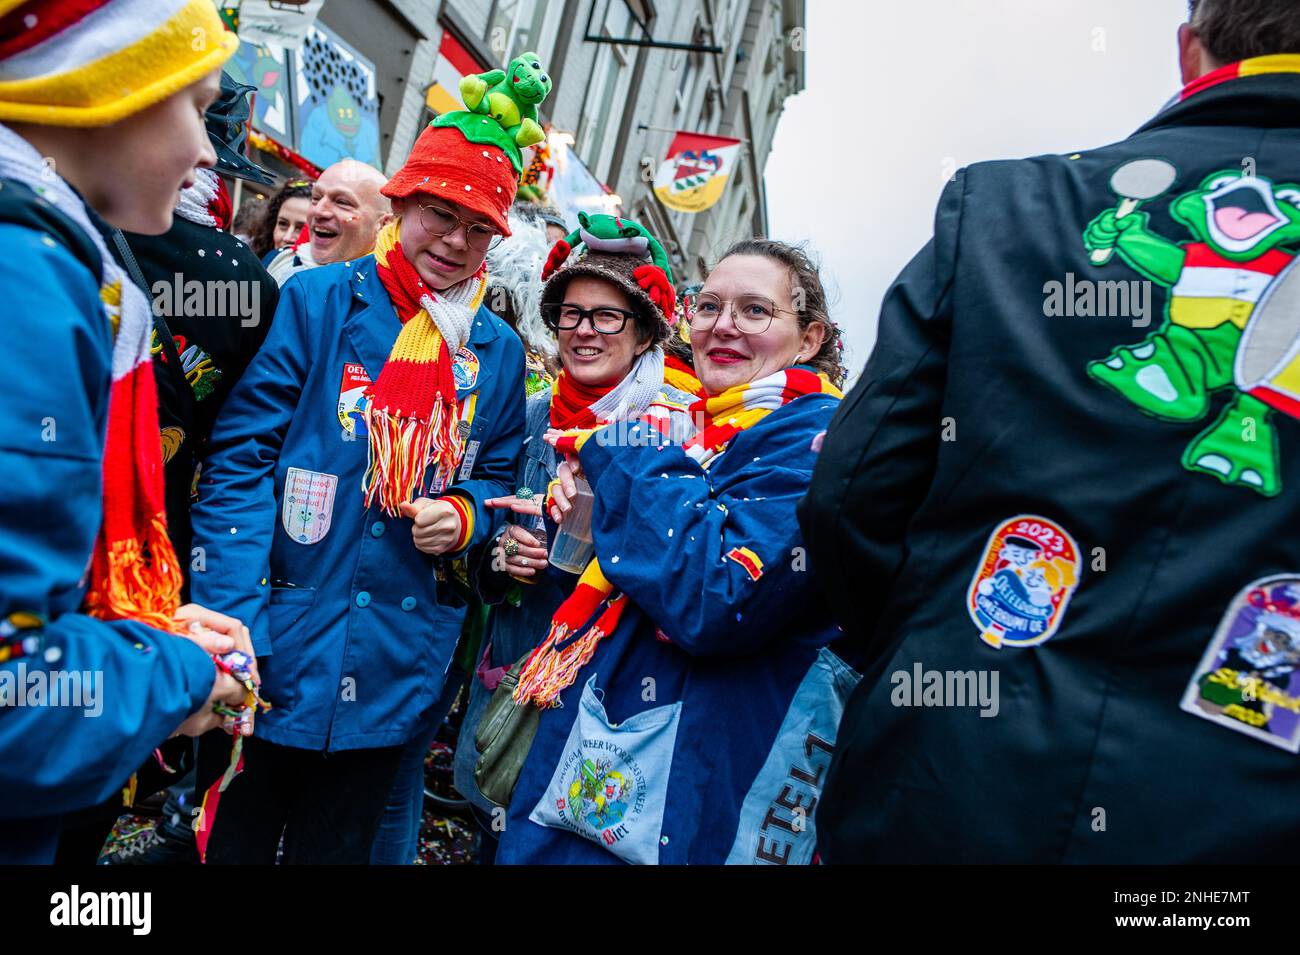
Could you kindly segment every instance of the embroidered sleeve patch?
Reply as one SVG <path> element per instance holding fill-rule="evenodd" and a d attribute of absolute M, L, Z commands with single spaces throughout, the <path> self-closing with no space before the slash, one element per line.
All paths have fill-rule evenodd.
<path fill-rule="evenodd" d="M 1252 582 L 1233 599 L 1189 682 L 1180 704 L 1184 711 L 1297 754 L 1300 750 L 1300 575 L 1278 575 Z"/>
<path fill-rule="evenodd" d="M 453 359 L 453 375 L 457 389 L 462 391 L 472 389 L 476 386 L 479 377 L 480 363 L 476 354 L 467 347 L 462 346 L 457 352 Z"/>
<path fill-rule="evenodd" d="M 725 556 L 739 564 L 743 567 L 752 580 L 756 581 L 763 575 L 763 563 L 756 553 L 745 547 L 737 547 L 728 552 Z"/>
<path fill-rule="evenodd" d="M 355 428 L 353 414 L 357 414 L 357 420 L 364 421 L 364 413 L 368 403 L 365 394 L 372 382 L 364 366 L 358 363 L 344 363 L 338 405 L 338 417 L 340 424 L 346 433 L 353 433 Z"/>

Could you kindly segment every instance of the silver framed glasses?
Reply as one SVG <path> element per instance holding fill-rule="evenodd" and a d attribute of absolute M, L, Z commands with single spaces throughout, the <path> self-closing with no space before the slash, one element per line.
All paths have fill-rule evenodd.
<path fill-rule="evenodd" d="M 780 312 L 797 315 L 793 310 L 780 308 L 764 296 L 748 294 L 738 296 L 731 300 L 723 300 L 709 292 L 687 297 L 684 308 L 686 317 L 691 329 L 703 331 L 712 328 L 727 308 L 731 308 L 733 323 L 739 332 L 749 335 L 761 334 L 768 330 L 776 314 Z"/>

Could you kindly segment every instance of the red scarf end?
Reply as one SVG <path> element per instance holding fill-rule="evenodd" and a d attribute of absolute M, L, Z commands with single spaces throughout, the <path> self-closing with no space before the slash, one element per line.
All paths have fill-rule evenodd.
<path fill-rule="evenodd" d="M 431 421 L 396 416 L 372 405 L 366 412 L 365 417 L 369 440 L 369 460 L 362 487 L 367 508 L 377 500 L 382 510 L 391 516 L 399 516 L 400 505 L 425 492 L 425 472 L 430 463 L 438 465 L 434 493 L 439 495 L 445 487 L 460 457 L 462 442 L 454 417 L 456 405 L 441 401 L 435 403 Z M 446 415 L 453 415 L 450 430 L 446 426 Z M 448 433 L 451 440 L 442 440 Z"/>
<path fill-rule="evenodd" d="M 172 632 L 176 629 L 174 617 L 180 603 L 182 576 L 173 548 L 167 534 L 164 514 L 158 514 L 151 519 L 146 527 L 144 540 L 125 539 L 102 545 L 95 553 L 92 569 L 92 582 L 85 598 L 86 613 L 94 617 L 105 620 L 126 619 L 135 620 L 163 631 Z"/>

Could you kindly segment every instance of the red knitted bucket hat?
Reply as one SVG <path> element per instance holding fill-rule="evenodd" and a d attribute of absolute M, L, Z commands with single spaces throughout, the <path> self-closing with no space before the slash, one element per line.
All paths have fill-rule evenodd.
<path fill-rule="evenodd" d="M 519 177 L 514 165 L 505 152 L 493 144 L 469 142 L 456 126 L 430 126 L 421 133 L 405 163 L 380 191 L 389 198 L 404 198 L 419 193 L 453 202 L 487 216 L 495 228 L 504 236 L 510 235 L 506 214 L 514 200 Z"/>
<path fill-rule="evenodd" d="M 507 213 L 514 200 L 523 166 L 520 149 L 544 141 L 545 135 L 538 123 L 537 108 L 551 91 L 552 83 L 534 52 L 525 52 L 511 60 L 506 69 L 464 76 L 458 87 L 467 109 L 438 116 L 418 138 L 406 162 L 381 191 L 388 198 L 405 198 L 417 192 L 457 203 L 487 216 L 500 234 L 510 236 Z"/>

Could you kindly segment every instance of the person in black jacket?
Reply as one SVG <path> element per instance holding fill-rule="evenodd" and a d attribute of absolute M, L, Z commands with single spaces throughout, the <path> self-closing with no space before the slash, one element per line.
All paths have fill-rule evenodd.
<path fill-rule="evenodd" d="M 799 511 L 812 566 L 865 674 L 846 712 L 817 817 L 823 861 L 1088 862 L 1245 862 L 1300 850 L 1300 682 L 1292 634 L 1300 634 L 1300 537 L 1287 532 L 1300 518 L 1300 394 L 1296 386 L 1300 269 L 1300 6 L 1292 0 L 1198 0 L 1180 33 L 1182 95 L 1122 143 L 1082 153 L 975 165 L 957 174 L 941 196 L 933 238 L 885 295 L 874 354 L 828 430 L 811 488 Z"/>

